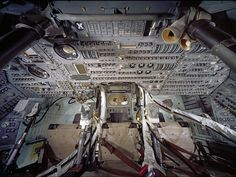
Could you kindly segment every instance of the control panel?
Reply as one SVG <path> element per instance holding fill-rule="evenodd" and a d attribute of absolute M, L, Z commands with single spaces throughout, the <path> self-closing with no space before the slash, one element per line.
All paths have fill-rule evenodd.
<path fill-rule="evenodd" d="M 232 77 L 236 75 L 231 75 L 231 78 L 228 78 L 218 89 L 216 89 L 210 97 L 211 99 L 211 103 L 214 114 L 216 121 L 222 124 L 227 126 L 232 129 L 236 130 L 236 105 L 236 97 L 234 93 L 235 93 L 236 89 L 236 81 L 232 79 Z"/>
<path fill-rule="evenodd" d="M 5 150 L 9 149 L 14 145 L 18 131 L 18 129 L 22 120 L 23 120 L 21 115 L 15 111 L 13 111 L 10 113 L 5 117 L 0 120 L 0 150 Z"/>
<path fill-rule="evenodd" d="M 74 1 L 67 2 L 59 1 L 55 1 L 45 10 L 44 14 L 51 14 L 49 18 L 54 21 L 53 25 L 48 28 L 46 36 L 33 44 L 28 49 L 17 56 L 5 69 L 8 80 L 18 88 L 26 90 L 28 93 L 46 97 L 62 96 L 71 97 L 76 97 L 82 99 L 88 99 L 94 95 L 93 91 L 96 86 L 101 83 L 122 82 L 132 82 L 140 84 L 153 94 L 164 95 L 207 95 L 211 93 L 228 77 L 230 69 L 217 57 L 211 54 L 206 47 L 196 41 L 191 41 L 190 48 L 188 51 L 183 50 L 179 43 L 165 43 L 161 36 L 164 29 L 180 18 L 182 12 L 179 1 L 157 2 L 153 2 L 153 8 L 145 7 L 147 4 L 143 2 L 132 4 L 132 8 L 122 8 L 123 3 L 117 2 L 111 7 L 109 3 L 101 2 L 107 8 L 99 8 L 100 4 L 97 4 L 98 8 L 86 8 L 90 2 Z M 131 4 L 129 1 L 124 4 Z M 90 6 L 94 6 L 95 1 Z"/>
<path fill-rule="evenodd" d="M 191 51 L 185 53 L 178 45 L 160 44 L 161 39 L 157 38 L 148 40 L 141 45 L 139 41 L 133 40 L 134 48 L 119 48 L 120 44 L 127 44 L 127 39 L 117 37 L 116 42 L 112 41 L 78 41 L 65 45 L 59 47 L 59 49 L 55 49 L 55 45 L 45 40 L 41 40 L 24 53 L 24 55 L 19 56 L 11 63 L 12 67 L 6 70 L 9 81 L 17 87 L 21 88 L 45 97 L 58 96 L 89 97 L 93 95 L 93 90 L 99 83 L 120 82 L 135 82 L 140 84 L 153 94 L 172 95 L 202 95 L 209 94 L 223 82 L 227 77 L 229 73 L 229 68 L 216 57 L 210 54 L 204 47 L 199 44 L 194 44 Z M 59 54 L 59 51 L 64 51 L 77 53 L 68 57 L 63 52 Z M 145 38 L 139 38 L 135 40 L 145 40 Z"/>
<path fill-rule="evenodd" d="M 136 91 L 136 87 L 135 84 L 131 83 L 124 83 L 116 84 L 115 83 L 108 85 L 106 88 L 106 100 L 107 112 L 108 116 L 112 122 L 117 122 L 130 121 L 133 117 L 135 115 L 133 115 L 135 107 L 135 103 L 136 99 L 134 96 Z"/>
<path fill-rule="evenodd" d="M 24 94 L 17 89 L 18 88 L 8 82 L 6 78 L 5 72 L 4 71 L 0 71 L 0 120 L 5 118 L 4 117 L 8 114 L 11 113 L 15 106 L 18 102 L 21 99 L 25 98 Z"/>

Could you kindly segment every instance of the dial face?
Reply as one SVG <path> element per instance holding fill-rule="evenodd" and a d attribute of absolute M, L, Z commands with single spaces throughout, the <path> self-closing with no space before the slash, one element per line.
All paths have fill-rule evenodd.
<path fill-rule="evenodd" d="M 50 76 L 48 72 L 41 68 L 35 65 L 28 65 L 28 71 L 33 75 L 40 78 L 45 79 L 49 78 L 49 76 Z"/>
<path fill-rule="evenodd" d="M 67 60 L 73 60 L 79 57 L 78 53 L 75 48 L 70 45 L 66 44 L 59 44 L 61 45 L 55 44 L 54 47 L 55 52 L 61 57 Z"/>
<path fill-rule="evenodd" d="M 126 94 L 112 94 L 108 96 L 108 101 L 111 106 L 125 106 L 129 104 L 130 100 L 129 96 Z"/>

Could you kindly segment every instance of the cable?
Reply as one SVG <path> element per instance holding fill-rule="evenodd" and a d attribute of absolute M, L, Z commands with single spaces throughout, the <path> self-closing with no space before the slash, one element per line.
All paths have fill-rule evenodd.
<path fill-rule="evenodd" d="M 218 131 L 217 131 L 209 126 L 206 125 L 207 129 L 208 128 L 219 135 L 227 139 L 235 144 L 236 144 L 236 141 L 235 141 L 228 137 L 224 134 Z M 201 123 L 195 120 L 190 117 L 188 117 L 178 113 L 175 113 L 177 116 L 184 117 L 187 119 L 189 119 L 194 122 L 200 125 L 203 125 Z"/>
<path fill-rule="evenodd" d="M 68 102 L 68 104 L 72 104 L 76 102 L 76 99 L 73 97 L 72 96 Z M 72 101 L 73 100 L 75 101 Z"/>
<path fill-rule="evenodd" d="M 149 92 L 147 92 L 152 101 L 158 105 L 161 109 L 167 112 L 183 118 L 185 118 L 197 123 L 198 124 L 202 125 L 201 123 L 189 116 L 176 112 L 172 111 L 171 108 L 168 107 L 161 104 L 157 102 Z M 211 127 L 207 125 L 206 125 L 209 129 L 225 138 L 232 142 L 236 144 L 236 141 L 235 141 L 232 139 L 228 137 L 224 134 L 218 131 L 217 131 Z M 143 87 L 141 85 L 141 87 L 143 90 L 144 91 L 145 91 Z"/>
<path fill-rule="evenodd" d="M 51 107 L 58 101 L 64 97 L 61 97 L 57 99 L 50 104 L 42 116 L 39 120 L 35 121 L 34 125 L 35 125 L 42 121 L 45 116 Z"/>
<path fill-rule="evenodd" d="M 164 156 L 173 162 L 178 166 L 180 166 L 180 164 L 173 159 L 173 158 L 169 156 L 165 153 L 164 152 Z"/>
<path fill-rule="evenodd" d="M 193 166 L 193 165 L 187 162 L 186 161 L 186 160 L 179 156 L 174 152 L 173 151 L 170 147 L 166 146 L 166 143 L 165 143 L 158 138 L 156 134 L 155 134 L 151 128 L 151 125 L 150 127 L 149 123 L 146 122 L 149 130 L 150 132 L 153 136 L 160 144 L 160 145 L 163 149 L 165 151 L 168 153 L 168 152 L 172 154 L 180 160 L 187 166 L 189 167 L 191 171 L 196 175 L 193 176 L 198 175 L 198 173 L 194 167 Z"/>
<path fill-rule="evenodd" d="M 84 147 L 88 147 L 87 146 L 90 142 L 90 138 L 88 139 L 87 140 L 84 144 Z M 93 138 L 94 133 L 95 133 L 97 128 L 95 128 L 92 132 L 91 138 L 92 136 Z M 92 146 L 94 144 L 93 142 Z"/>
<path fill-rule="evenodd" d="M 68 100 L 68 104 L 72 104 L 77 102 L 76 99 L 77 98 L 71 97 L 69 101 Z M 94 97 L 90 97 L 86 100 L 91 100 L 95 102 L 94 98 L 93 100 Z M 73 100 L 75 101 L 72 101 Z"/>

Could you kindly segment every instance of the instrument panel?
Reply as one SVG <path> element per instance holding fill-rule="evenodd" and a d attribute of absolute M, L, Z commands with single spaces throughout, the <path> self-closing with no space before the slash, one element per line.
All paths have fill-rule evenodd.
<path fill-rule="evenodd" d="M 176 20 L 179 16 L 178 2 L 152 2 L 157 5 L 152 8 L 144 8 L 145 4 L 142 2 L 135 4 L 133 8 L 124 11 L 120 9 L 115 10 L 107 4 L 109 11 L 88 8 L 84 11 L 79 13 L 77 8 L 75 12 L 74 6 L 79 7 L 85 2 L 71 2 L 68 10 L 64 2 L 55 2 L 45 10 L 45 14 L 51 14 L 50 18 L 56 23 L 47 32 L 46 36 L 30 46 L 28 50 L 20 54 L 4 69 L 9 81 L 18 88 L 25 90 L 28 95 L 34 95 L 45 97 L 64 96 L 89 98 L 94 95 L 93 91 L 96 86 L 102 83 L 113 83 L 132 82 L 140 84 L 153 94 L 166 95 L 207 95 L 211 93 L 228 77 L 230 69 L 217 57 L 211 54 L 206 47 L 198 42 L 193 41 L 189 51 L 183 50 L 178 43 L 174 44 L 166 44 L 161 37 L 162 31 Z M 117 7 L 123 5 L 117 2 Z"/>
<path fill-rule="evenodd" d="M 167 44 L 158 44 L 162 39 L 155 39 L 156 42 L 152 45 L 139 47 L 139 42 L 135 43 L 136 49 L 119 49 L 115 44 L 109 47 L 106 46 L 106 42 L 97 46 L 89 47 L 89 51 L 77 44 L 76 49 L 77 57 L 72 59 L 65 59 L 58 55 L 52 44 L 45 40 L 41 40 L 30 48 L 38 55 L 20 55 L 11 63 L 11 67 L 6 69 L 6 71 L 9 81 L 16 86 L 45 97 L 56 96 L 78 96 L 85 90 L 89 92 L 100 83 L 121 82 L 135 82 L 140 84 L 153 94 L 172 95 L 200 95 L 209 94 L 223 82 L 227 77 L 229 73 L 229 68 L 216 57 L 210 54 L 204 47 L 199 44 L 193 45 L 192 52 L 185 52 L 180 50 L 178 46 Z M 70 47 L 66 52 L 75 52 Z M 145 40 L 145 37 L 141 37 L 135 40 Z M 118 37 L 121 43 L 127 43 L 124 41 Z M 81 40 L 77 42 L 81 45 Z"/>

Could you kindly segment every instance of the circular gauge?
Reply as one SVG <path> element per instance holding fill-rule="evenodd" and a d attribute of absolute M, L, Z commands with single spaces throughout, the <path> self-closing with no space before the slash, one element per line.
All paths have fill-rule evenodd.
<path fill-rule="evenodd" d="M 147 65 L 149 69 L 150 68 L 151 68 L 155 65 L 152 63 L 150 63 Z"/>
<path fill-rule="evenodd" d="M 40 78 L 45 79 L 49 78 L 49 76 L 50 76 L 48 72 L 39 67 L 35 65 L 29 65 L 28 67 L 28 71 L 33 75 Z"/>
<path fill-rule="evenodd" d="M 138 65 L 140 69 L 141 68 L 142 68 L 146 65 L 143 63 L 141 63 Z"/>
<path fill-rule="evenodd" d="M 138 70 L 137 73 L 138 74 L 142 74 L 144 72 L 142 70 Z"/>
<path fill-rule="evenodd" d="M 78 58 L 79 55 L 78 54 L 75 48 L 70 45 L 66 44 L 55 44 L 54 47 L 54 51 L 61 57 L 67 60 L 73 60 L 77 58 Z"/>

